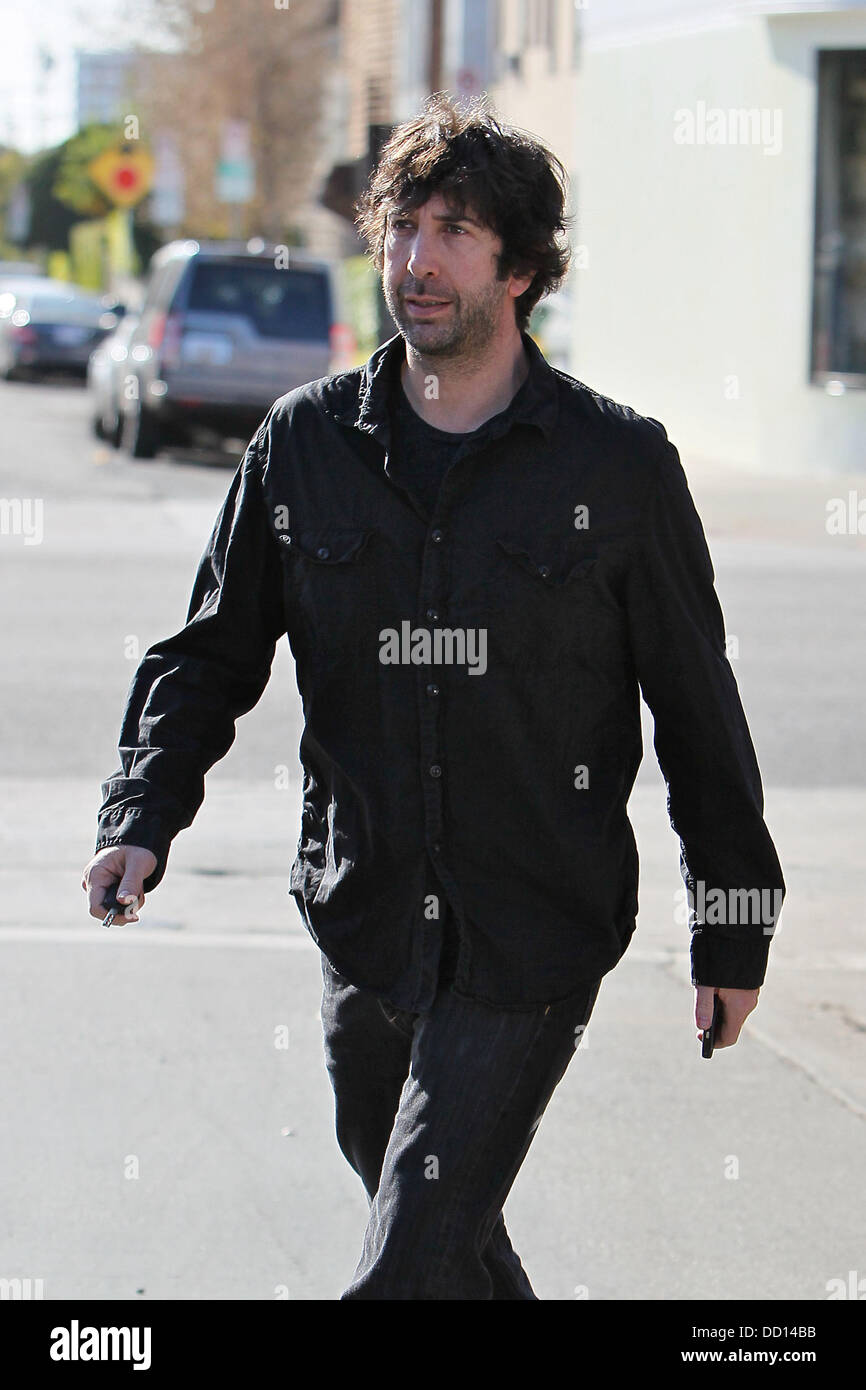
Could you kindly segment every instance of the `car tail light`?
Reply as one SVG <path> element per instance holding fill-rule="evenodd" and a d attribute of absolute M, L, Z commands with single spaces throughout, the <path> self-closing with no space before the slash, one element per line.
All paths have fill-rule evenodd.
<path fill-rule="evenodd" d="M 357 342 L 351 325 L 343 323 L 333 323 L 329 331 L 329 347 L 332 360 L 332 368 L 334 372 L 348 370 L 352 367 L 357 349 Z"/>
<path fill-rule="evenodd" d="M 159 313 L 155 315 L 148 333 L 148 344 L 155 351 L 161 351 L 162 365 L 170 367 L 178 365 L 180 358 L 180 349 L 182 334 L 181 316 L 174 314 Z"/>
<path fill-rule="evenodd" d="M 34 343 L 38 341 L 38 335 L 35 329 L 29 326 L 16 326 L 12 325 L 8 331 L 10 336 L 16 341 L 20 343 Z"/>
<path fill-rule="evenodd" d="M 147 337 L 148 344 L 151 348 L 156 349 L 160 347 L 163 341 L 167 317 L 165 313 L 160 312 L 154 315 L 149 327 Z"/>

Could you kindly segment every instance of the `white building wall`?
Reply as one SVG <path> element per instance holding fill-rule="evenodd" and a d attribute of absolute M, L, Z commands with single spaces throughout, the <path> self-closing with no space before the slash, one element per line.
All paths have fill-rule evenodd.
<path fill-rule="evenodd" d="M 709 6 L 695 6 L 702 22 L 672 33 L 667 5 L 663 30 L 629 37 L 622 26 L 586 27 L 578 84 L 575 167 L 579 242 L 586 244 L 587 265 L 574 277 L 577 299 L 574 372 L 590 386 L 662 421 L 683 455 L 779 473 L 866 469 L 866 392 L 851 390 L 837 397 L 810 383 L 817 50 L 822 47 L 866 47 L 866 8 L 769 16 L 746 12 L 757 7 L 718 7 L 718 25 L 708 24 Z M 700 108 L 757 108 L 767 113 L 767 148 L 774 148 L 771 121 L 781 112 L 781 148 L 766 154 L 764 144 L 676 144 L 675 112 Z"/>

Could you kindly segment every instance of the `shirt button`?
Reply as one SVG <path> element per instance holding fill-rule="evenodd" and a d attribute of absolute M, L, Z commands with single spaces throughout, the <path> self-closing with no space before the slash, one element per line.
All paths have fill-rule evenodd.
<path fill-rule="evenodd" d="M 432 764 L 429 769 L 430 776 L 434 778 L 439 778 L 442 774 L 442 767 L 438 764 Z"/>
<path fill-rule="evenodd" d="M 426 687 L 426 692 L 428 696 L 433 697 L 438 696 L 440 692 L 438 685 L 430 683 Z"/>
<path fill-rule="evenodd" d="M 539 569 L 539 573 L 542 578 L 546 579 L 550 577 L 551 572 L 550 567 L 546 565 L 542 565 Z"/>
<path fill-rule="evenodd" d="M 433 853 L 437 856 L 441 854 L 442 847 L 440 843 L 435 842 L 432 847 Z"/>
<path fill-rule="evenodd" d="M 318 559 L 324 560 L 328 559 L 330 555 L 330 549 L 324 546 L 317 549 L 316 554 Z"/>
<path fill-rule="evenodd" d="M 430 607 L 426 612 L 426 617 L 428 621 L 435 622 L 438 620 L 439 616 L 438 610 Z"/>
<path fill-rule="evenodd" d="M 440 529 L 436 529 L 431 532 L 430 538 L 434 544 L 440 544 L 443 538 L 443 533 Z"/>

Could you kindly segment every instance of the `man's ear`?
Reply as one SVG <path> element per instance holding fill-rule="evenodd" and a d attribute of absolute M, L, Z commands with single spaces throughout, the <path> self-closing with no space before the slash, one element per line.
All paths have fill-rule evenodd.
<path fill-rule="evenodd" d="M 508 292 L 514 299 L 518 298 L 530 287 L 535 277 L 534 272 L 523 274 L 519 274 L 512 272 L 509 278 L 508 288 Z"/>

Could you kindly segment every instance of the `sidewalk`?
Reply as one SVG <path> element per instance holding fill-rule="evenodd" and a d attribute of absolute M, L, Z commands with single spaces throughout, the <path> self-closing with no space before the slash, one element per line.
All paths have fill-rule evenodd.
<path fill-rule="evenodd" d="M 774 546 L 785 544 L 866 554 L 866 474 L 830 474 L 819 477 L 757 475 L 748 471 L 698 458 L 681 457 L 690 488 L 710 542 L 714 539 L 736 539 L 765 542 Z M 862 534 L 832 534 L 827 528 L 830 500 L 839 498 L 844 505 L 847 521 L 850 491 L 863 501 Z"/>
<path fill-rule="evenodd" d="M 0 783 L 3 804 L 17 809 L 5 836 L 0 916 L 0 1004 L 9 1072 L 1 1170 L 14 1178 L 15 1212 L 4 1241 L 4 1274 L 42 1277 L 48 1298 L 273 1298 L 279 1286 L 295 1299 L 337 1299 L 358 1257 L 367 1212 L 361 1187 L 337 1149 L 318 1015 L 321 985 L 318 954 L 285 890 L 300 805 L 298 790 L 267 798 L 259 785 L 214 779 L 196 825 L 177 838 L 165 881 L 146 903 L 139 926 L 108 934 L 86 914 L 79 879 L 95 789 L 88 783 Z M 866 1082 L 862 989 L 866 949 L 847 934 L 862 917 L 857 865 L 866 798 L 862 793 L 773 793 L 767 812 L 788 870 L 789 892 L 760 1004 L 739 1045 L 704 1063 L 697 1053 L 685 927 L 675 921 L 677 846 L 666 820 L 661 779 L 647 777 L 630 804 L 642 860 L 639 928 L 623 962 L 605 979 L 595 1017 L 542 1123 L 505 1210 L 509 1230 L 542 1299 L 823 1299 L 828 1281 L 862 1268 L 864 1232 L 856 1197 L 862 1176 Z M 64 814 L 45 832 L 47 797 Z M 276 1029 L 287 1029 L 288 1047 L 275 1046 Z"/>

